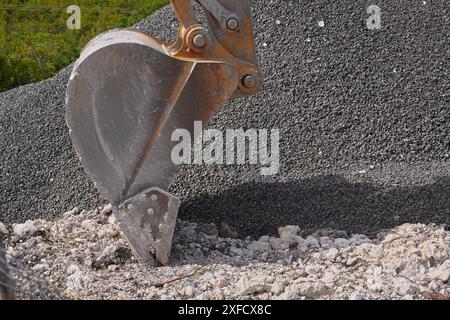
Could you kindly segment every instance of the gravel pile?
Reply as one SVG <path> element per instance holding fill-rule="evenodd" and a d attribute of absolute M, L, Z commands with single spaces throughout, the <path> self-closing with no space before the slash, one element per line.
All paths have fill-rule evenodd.
<path fill-rule="evenodd" d="M 368 1 L 321 0 L 312 2 L 281 0 L 258 0 L 251 3 L 254 14 L 258 58 L 265 77 L 264 88 L 256 97 L 229 102 L 212 121 L 211 128 L 280 128 L 281 173 L 273 177 L 260 177 L 259 168 L 252 166 L 198 166 L 182 167 L 174 182 L 172 191 L 183 199 L 179 216 L 184 220 L 201 223 L 226 223 L 235 229 L 240 237 L 276 234 L 278 225 L 298 225 L 309 232 L 326 227 L 357 233 L 370 233 L 408 223 L 450 223 L 450 171 L 449 167 L 450 139 L 450 95 L 448 62 L 450 58 L 449 9 L 447 0 L 425 1 L 376 1 L 382 12 L 382 30 L 369 30 L 366 26 Z M 22 222 L 28 219 L 57 217 L 61 212 L 76 205 L 85 209 L 93 209 L 97 201 L 95 190 L 80 167 L 71 146 L 64 120 L 64 103 L 65 87 L 70 71 L 70 67 L 51 79 L 0 94 L 0 219 L 6 222 Z M 169 39 L 176 29 L 176 20 L 170 8 L 164 8 L 137 26 L 142 30 Z"/>
<path fill-rule="evenodd" d="M 4 233 L 7 254 L 15 266 L 21 260 L 22 268 L 30 270 L 36 279 L 41 279 L 60 292 L 60 296 L 78 299 L 209 299 L 382 299 L 450 299 L 450 233 L 437 225 L 408 224 L 380 233 L 373 237 L 329 229 L 323 229 L 307 236 L 297 225 L 278 228 L 278 236 L 262 236 L 258 240 L 227 238 L 233 231 L 230 227 L 211 224 L 199 224 L 182 221 L 178 222 L 171 267 L 151 268 L 136 262 L 127 244 L 122 238 L 108 207 L 101 210 L 81 211 L 76 208 L 66 213 L 57 221 L 31 220 L 22 224 L 0 225 L 0 232 Z M 19 294 L 25 290 L 19 285 Z"/>

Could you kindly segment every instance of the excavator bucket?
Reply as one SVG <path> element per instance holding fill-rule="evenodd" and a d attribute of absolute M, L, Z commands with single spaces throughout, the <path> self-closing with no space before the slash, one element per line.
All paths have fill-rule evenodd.
<path fill-rule="evenodd" d="M 173 0 L 172 4 L 180 21 L 178 36 L 174 44 L 166 43 L 136 30 L 122 29 L 109 31 L 98 36 L 88 44 L 75 64 L 69 82 L 66 99 L 66 119 L 73 145 L 83 166 L 101 194 L 113 205 L 113 210 L 120 227 L 135 253 L 142 262 L 154 265 L 168 265 L 171 246 L 180 200 L 168 192 L 171 180 L 177 169 L 171 158 L 172 149 L 178 142 L 172 141 L 173 131 L 181 129 L 189 131 L 195 140 L 194 122 L 201 121 L 204 126 L 227 100 L 250 95 L 257 92 L 262 82 L 260 72 L 256 65 L 253 35 L 248 1 L 238 0 L 197 0 L 205 12 L 208 19 L 208 26 L 199 25 L 189 0 Z"/>

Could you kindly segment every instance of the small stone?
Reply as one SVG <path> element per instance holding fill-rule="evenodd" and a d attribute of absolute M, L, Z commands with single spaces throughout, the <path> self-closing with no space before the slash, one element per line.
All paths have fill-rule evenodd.
<path fill-rule="evenodd" d="M 305 239 L 304 239 L 300 236 L 295 236 L 293 240 L 294 241 L 296 242 L 298 246 L 303 246 L 305 243 Z"/>
<path fill-rule="evenodd" d="M 383 259 L 381 263 L 384 272 L 389 274 L 392 275 L 396 275 L 399 271 L 404 269 L 407 261 L 403 258 L 389 257 L 390 258 Z"/>
<path fill-rule="evenodd" d="M 33 266 L 32 269 L 34 271 L 41 272 L 47 269 L 48 269 L 48 265 L 42 264 L 37 264 Z"/>
<path fill-rule="evenodd" d="M 185 287 L 184 292 L 185 296 L 189 297 L 187 298 L 192 298 L 194 296 L 195 292 L 195 288 L 193 286 L 189 285 Z"/>
<path fill-rule="evenodd" d="M 364 243 L 370 242 L 370 240 L 367 236 L 358 234 L 354 234 L 349 240 L 351 244 L 358 245 L 360 245 Z"/>
<path fill-rule="evenodd" d="M 112 225 L 108 224 L 104 224 L 106 225 L 102 225 L 97 234 L 99 238 L 105 238 L 109 239 L 113 238 L 119 234 L 117 230 L 114 229 Z"/>
<path fill-rule="evenodd" d="M 238 236 L 237 232 L 230 226 L 225 222 L 222 222 L 220 226 L 219 233 L 220 237 L 225 238 L 237 238 Z"/>
<path fill-rule="evenodd" d="M 270 243 L 272 248 L 275 250 L 281 249 L 280 248 L 283 242 L 283 240 L 279 238 L 272 237 L 269 239 L 269 243 Z"/>
<path fill-rule="evenodd" d="M 368 289 L 375 292 L 382 292 L 384 287 L 381 281 L 378 277 L 368 277 L 366 283 Z"/>
<path fill-rule="evenodd" d="M 31 220 L 29 220 L 22 224 L 18 224 L 14 225 L 13 230 L 14 234 L 19 237 L 32 236 L 36 235 L 38 233 L 38 229 L 35 226 Z"/>
<path fill-rule="evenodd" d="M 112 271 L 113 272 L 117 270 L 118 268 L 118 266 L 114 264 L 112 264 L 108 266 L 107 269 L 108 271 Z"/>
<path fill-rule="evenodd" d="M 334 245 L 338 248 L 342 248 L 346 247 L 350 245 L 350 241 L 344 238 L 338 238 L 334 240 Z"/>
<path fill-rule="evenodd" d="M 353 292 L 350 297 L 350 300 L 365 300 L 363 295 L 358 292 Z"/>
<path fill-rule="evenodd" d="M 312 236 L 308 236 L 305 240 L 305 245 L 306 243 L 307 247 L 314 248 L 318 248 L 320 247 L 320 243 L 319 242 L 316 238 Z"/>
<path fill-rule="evenodd" d="M 36 238 L 31 238 L 27 240 L 23 243 L 23 247 L 29 250 L 31 250 L 35 248 L 38 242 Z"/>
<path fill-rule="evenodd" d="M 112 215 L 109 215 L 107 220 L 108 222 L 108 224 L 115 225 L 117 224 L 117 220 L 114 214 L 110 214 Z"/>
<path fill-rule="evenodd" d="M 80 270 L 79 266 L 75 265 L 69 265 L 71 266 L 67 267 L 66 272 L 68 275 L 74 274 L 75 272 L 79 272 Z"/>
<path fill-rule="evenodd" d="M 433 281 L 435 280 L 431 281 L 428 285 L 428 290 L 432 292 L 438 292 L 440 290 L 440 286 L 437 281 Z"/>
<path fill-rule="evenodd" d="M 195 297 L 195 300 L 209 300 L 210 298 L 208 294 L 207 293 L 203 293 Z"/>
<path fill-rule="evenodd" d="M 67 218 L 71 216 L 78 215 L 80 212 L 78 207 L 74 207 L 72 210 L 68 211 L 63 214 L 63 217 Z"/>
<path fill-rule="evenodd" d="M 346 265 L 346 266 L 351 267 L 356 265 L 360 260 L 360 258 L 358 257 L 352 257 L 348 259 L 347 258 Z"/>
<path fill-rule="evenodd" d="M 444 283 L 446 283 L 450 278 L 450 260 L 446 260 L 438 267 L 436 267 L 432 273 L 432 274 L 434 278 L 439 280 Z"/>
<path fill-rule="evenodd" d="M 228 286 L 229 285 L 228 281 L 224 278 L 220 278 L 217 280 L 217 284 L 219 288 L 223 288 Z"/>
<path fill-rule="evenodd" d="M 320 272 L 322 268 L 320 265 L 309 265 L 305 267 L 305 271 L 308 275 L 312 275 L 316 274 Z"/>
<path fill-rule="evenodd" d="M 440 269 L 438 275 L 437 273 L 437 278 L 444 283 L 448 282 L 448 281 L 450 278 L 450 269 L 446 268 L 448 269 Z"/>
<path fill-rule="evenodd" d="M 401 238 L 401 236 L 399 234 L 395 233 L 391 233 L 385 236 L 387 237 L 384 238 L 382 242 L 383 244 L 388 243 L 390 243 Z"/>
<path fill-rule="evenodd" d="M 287 265 L 291 264 L 293 260 L 293 256 L 292 254 L 288 254 L 284 259 L 282 264 L 287 264 Z"/>
<path fill-rule="evenodd" d="M 273 295 L 277 296 L 279 295 L 284 291 L 286 283 L 285 281 L 275 281 L 272 285 L 270 290 Z"/>
<path fill-rule="evenodd" d="M 416 293 L 417 289 L 416 285 L 409 280 L 405 278 L 398 278 L 394 280 L 393 284 L 394 288 L 394 292 L 401 296 L 411 295 L 412 294 Z"/>
<path fill-rule="evenodd" d="M 105 248 L 102 253 L 100 257 L 96 259 L 93 263 L 93 267 L 99 269 L 106 267 L 112 264 L 119 265 L 124 264 L 132 258 L 132 253 L 130 249 L 122 246 L 110 245 Z"/>
<path fill-rule="evenodd" d="M 334 283 L 336 279 L 336 275 L 333 272 L 327 271 L 326 270 L 323 274 L 322 278 L 321 276 L 321 281 L 328 284 L 332 284 Z"/>
<path fill-rule="evenodd" d="M 384 251 L 382 246 L 376 245 L 371 245 L 370 248 L 369 253 L 368 251 L 369 256 L 373 257 L 374 258 L 379 258 L 383 256 L 384 255 Z"/>
<path fill-rule="evenodd" d="M 445 243 L 444 239 L 440 239 L 436 240 L 428 240 L 423 243 L 420 248 L 422 255 L 433 263 L 441 263 L 448 259 L 449 259 L 449 245 Z"/>
<path fill-rule="evenodd" d="M 325 252 L 324 256 L 327 260 L 334 261 L 339 254 L 339 250 L 335 248 L 331 248 Z"/>
<path fill-rule="evenodd" d="M 70 290 L 75 291 L 80 291 L 92 283 L 92 277 L 80 271 L 77 271 L 69 276 L 67 279 L 66 287 Z"/>
<path fill-rule="evenodd" d="M 333 290 L 332 289 L 331 287 L 326 286 L 323 282 L 319 281 L 311 282 L 313 281 L 305 281 L 307 282 L 300 283 L 297 285 L 299 292 L 300 295 L 310 299 L 318 299 L 323 298 L 327 295 L 331 294 Z"/>
<path fill-rule="evenodd" d="M 320 237 L 320 246 L 325 249 L 327 249 L 333 246 L 334 242 L 328 237 L 324 236 L 325 237 Z"/>
<path fill-rule="evenodd" d="M 401 273 L 402 275 L 411 279 L 413 278 L 417 278 L 422 275 L 424 275 L 427 271 L 427 269 L 425 263 L 421 257 L 420 258 L 417 254 L 413 254 L 408 257 L 408 258 L 405 266 Z"/>
<path fill-rule="evenodd" d="M 101 211 L 101 214 L 106 215 L 108 215 L 112 213 L 112 209 L 113 209 L 111 204 L 106 204 L 108 205 L 105 205 Z"/>
<path fill-rule="evenodd" d="M 97 222 L 97 221 L 90 219 L 86 219 L 88 220 L 84 220 L 81 224 L 82 228 L 83 228 L 87 231 L 92 231 L 96 229 L 99 225 Z"/>
<path fill-rule="evenodd" d="M 243 250 L 235 247 L 231 247 L 229 251 L 231 255 L 239 256 L 243 256 Z"/>
<path fill-rule="evenodd" d="M 276 25 L 280 25 L 281 23 L 281 21 L 280 20 L 276 20 Z"/>
<path fill-rule="evenodd" d="M 264 280 L 260 277 L 251 278 L 251 280 L 248 276 L 244 276 L 236 283 L 236 287 L 239 295 L 243 296 L 260 293 L 270 290 L 270 286 L 266 284 Z"/>
<path fill-rule="evenodd" d="M 100 267 L 100 265 L 93 265 L 93 261 L 91 257 L 89 256 L 90 257 L 85 257 L 83 260 L 83 262 L 85 266 L 90 268 L 94 266 L 95 267 Z"/>
<path fill-rule="evenodd" d="M 0 224 L 0 235 L 5 235 L 5 236 L 9 234 L 9 231 L 5 224 L 4 225 L 1 221 Z"/>
<path fill-rule="evenodd" d="M 318 21 L 318 26 L 322 28 L 322 27 L 326 26 L 325 25 L 324 21 Z"/>
<path fill-rule="evenodd" d="M 300 227 L 298 226 L 293 225 L 289 225 L 284 227 L 279 227 L 278 230 L 279 237 L 283 240 L 290 240 L 297 236 L 300 230 Z"/>
<path fill-rule="evenodd" d="M 259 252 L 261 253 L 266 252 L 270 250 L 270 243 L 268 242 L 259 241 L 255 241 L 249 245 L 248 248 L 248 249 L 253 251 L 255 252 Z"/>
<path fill-rule="evenodd" d="M 210 239 L 216 240 L 216 239 L 218 236 L 218 230 L 216 224 L 212 223 L 208 224 L 205 224 L 202 228 L 201 232 L 204 234 Z"/>

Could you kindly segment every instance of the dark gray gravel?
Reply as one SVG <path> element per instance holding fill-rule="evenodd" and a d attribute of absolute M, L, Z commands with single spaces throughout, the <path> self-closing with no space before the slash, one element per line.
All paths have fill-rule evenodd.
<path fill-rule="evenodd" d="M 220 223 L 225 221 L 244 235 L 274 232 L 277 226 L 290 223 L 302 226 L 305 231 L 328 227 L 368 233 L 407 222 L 450 223 L 450 9 L 447 0 L 429 1 L 348 1 L 277 1 L 262 0 L 251 2 L 255 17 L 256 40 L 260 65 L 265 74 L 264 88 L 257 96 L 228 103 L 212 121 L 211 128 L 280 128 L 281 173 L 273 177 L 261 177 L 257 167 L 200 166 L 183 167 L 175 179 L 172 190 L 183 199 L 180 215 L 186 219 Z M 72 206 L 87 207 L 95 205 L 96 194 L 80 167 L 71 147 L 64 121 L 64 95 L 69 69 L 54 78 L 0 94 L 0 158 L 1 164 L 0 219 L 9 222 L 40 216 L 56 216 Z M 175 33 L 176 21 L 170 9 L 165 8 L 139 25 L 140 29 L 167 39 Z M 376 3 L 382 11 L 382 30 L 366 29 L 367 6 Z M 320 20 L 325 22 L 324 28 L 317 25 Z"/>
<path fill-rule="evenodd" d="M 39 83 L 25 86 L 0 94 L 0 178 L 0 220 L 6 222 L 18 221 L 45 216 L 56 216 L 66 211 L 79 203 L 79 207 L 88 207 L 95 203 L 96 197 L 93 186 L 81 167 L 76 156 L 73 151 L 65 122 L 64 107 L 66 85 L 69 75 L 68 70 L 52 78 Z"/>

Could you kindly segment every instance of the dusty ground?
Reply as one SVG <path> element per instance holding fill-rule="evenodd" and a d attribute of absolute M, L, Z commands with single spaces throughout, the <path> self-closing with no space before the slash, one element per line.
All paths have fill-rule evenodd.
<path fill-rule="evenodd" d="M 151 268 L 136 262 L 126 242 L 122 239 L 108 208 L 88 212 L 75 209 L 64 214 L 62 218 L 56 221 L 34 220 L 23 224 L 1 225 L 0 230 L 6 237 L 5 242 L 14 277 L 18 279 L 18 293 L 24 298 L 128 299 L 352 299 L 450 299 L 450 232 L 436 225 L 406 224 L 394 229 L 381 232 L 371 237 L 333 230 L 319 230 L 313 234 L 300 236 L 302 232 L 297 226 L 279 227 L 279 237 L 262 236 L 259 240 L 224 238 L 234 236 L 234 231 L 224 224 L 218 228 L 215 224 L 198 224 L 179 221 L 174 242 L 171 267 Z M 27 274 L 35 284 L 28 287 L 23 279 L 21 271 Z"/>

